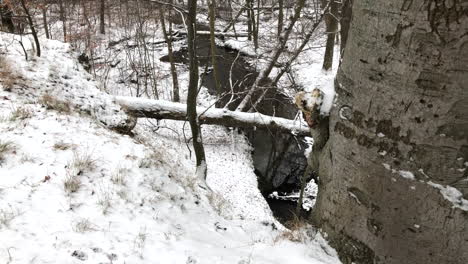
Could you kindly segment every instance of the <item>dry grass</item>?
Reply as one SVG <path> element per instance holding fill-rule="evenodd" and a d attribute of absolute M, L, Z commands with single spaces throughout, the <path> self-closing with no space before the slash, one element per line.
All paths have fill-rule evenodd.
<path fill-rule="evenodd" d="M 16 152 L 17 148 L 16 144 L 15 144 L 11 141 L 6 141 L 0 140 L 0 164 L 1 164 L 5 161 L 5 157 L 7 154 L 14 153 Z"/>
<path fill-rule="evenodd" d="M 69 194 L 77 192 L 80 188 L 82 184 L 81 185 L 81 180 L 80 180 L 78 175 L 67 173 L 67 175 L 64 181 L 64 187 L 65 191 Z"/>
<path fill-rule="evenodd" d="M 11 222 L 20 214 L 19 211 L 14 209 L 11 206 L 7 209 L 0 209 L 0 227 L 4 226 L 4 227 L 8 228 L 9 227 Z"/>
<path fill-rule="evenodd" d="M 98 195 L 98 200 L 97 204 L 101 207 L 103 215 L 109 214 L 108 213 L 112 206 L 112 193 L 110 189 L 104 190 L 102 187 L 100 191 L 97 195 Z"/>
<path fill-rule="evenodd" d="M 53 146 L 54 150 L 67 150 L 72 147 L 72 144 L 66 143 L 62 141 L 58 142 L 56 142 Z"/>
<path fill-rule="evenodd" d="M 76 232 L 80 233 L 84 233 L 90 231 L 94 231 L 98 230 L 94 224 L 92 223 L 87 219 L 82 219 L 78 221 L 74 224 L 73 230 Z"/>
<path fill-rule="evenodd" d="M 301 218 L 295 215 L 294 214 L 294 219 L 289 221 L 284 225 L 288 227 L 288 230 L 284 231 L 279 235 L 276 237 L 274 241 L 277 242 L 281 240 L 288 240 L 294 242 L 300 242 L 302 243 L 306 241 L 308 237 L 306 230 L 307 225 L 304 219 Z"/>
<path fill-rule="evenodd" d="M 162 165 L 162 158 L 163 156 L 161 152 L 155 149 L 152 149 L 154 150 L 146 154 L 146 156 L 140 160 L 139 164 L 139 168 L 149 168 L 156 167 Z"/>
<path fill-rule="evenodd" d="M 111 182 L 112 182 L 117 185 L 122 185 L 122 186 L 126 185 L 127 179 L 126 181 L 127 176 L 129 173 L 129 169 L 125 168 L 118 168 L 113 174 L 111 177 Z"/>
<path fill-rule="evenodd" d="M 73 156 L 73 158 L 71 162 L 68 166 L 71 170 L 72 168 L 76 174 L 76 175 L 80 175 L 83 173 L 92 171 L 96 169 L 97 165 L 97 159 L 94 159 L 90 153 L 86 151 L 82 152 L 74 151 Z"/>
<path fill-rule="evenodd" d="M 228 201 L 222 197 L 223 196 L 219 194 L 214 192 L 211 192 L 207 197 L 209 202 L 218 214 L 222 216 L 229 208 L 230 205 Z"/>
<path fill-rule="evenodd" d="M 0 82 L 2 85 L 4 90 L 9 92 L 13 89 L 17 79 L 12 69 L 10 62 L 6 60 L 3 56 L 0 56 Z"/>
<path fill-rule="evenodd" d="M 73 154 L 73 159 L 68 163 L 67 168 L 67 175 L 64 181 L 64 188 L 66 192 L 70 194 L 78 191 L 81 187 L 81 183 L 80 176 L 84 173 L 92 171 L 97 167 L 97 160 L 92 158 L 91 154 L 87 152 L 81 152 L 75 151 Z"/>
<path fill-rule="evenodd" d="M 14 108 L 9 119 L 11 121 L 24 120 L 32 117 L 33 116 L 33 112 L 30 108 L 22 107 L 16 107 L 18 108 Z"/>
<path fill-rule="evenodd" d="M 44 106 L 48 109 L 51 110 L 51 109 L 56 111 L 60 113 L 70 113 L 71 111 L 71 106 L 70 102 L 57 99 L 57 98 L 48 94 L 45 94 L 40 98 L 39 103 Z"/>

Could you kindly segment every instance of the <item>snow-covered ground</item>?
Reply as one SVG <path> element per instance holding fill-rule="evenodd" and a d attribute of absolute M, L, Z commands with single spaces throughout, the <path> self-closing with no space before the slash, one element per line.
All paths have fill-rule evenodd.
<path fill-rule="evenodd" d="M 185 143 L 183 130 L 188 135 L 188 125 L 179 122 L 139 120 L 134 137 L 119 134 L 108 129 L 129 121 L 127 115 L 113 101 L 113 97 L 100 91 L 90 75 L 76 61 L 67 44 L 41 39 L 43 55 L 40 59 L 30 55 L 30 61 L 25 61 L 21 48 L 11 35 L 1 34 L 0 39 L 0 85 L 0 263 L 279 263 L 339 263 L 336 252 L 328 246 L 321 234 L 308 227 L 291 231 L 286 229 L 274 219 L 264 199 L 258 190 L 248 144 L 245 138 L 233 130 L 212 126 L 204 126 L 204 138 L 208 162 L 208 183 L 213 193 L 200 188 L 194 174 L 194 154 L 189 151 L 190 145 Z"/>

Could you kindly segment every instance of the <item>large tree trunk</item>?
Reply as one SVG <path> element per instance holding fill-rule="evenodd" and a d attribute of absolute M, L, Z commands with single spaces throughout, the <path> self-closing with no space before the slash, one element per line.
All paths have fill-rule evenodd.
<path fill-rule="evenodd" d="M 416 0 L 402 0 L 398 1 L 376 0 L 372 1 L 354 1 L 352 20 L 343 60 L 336 79 L 337 99 L 336 105 L 330 116 L 330 137 L 320 156 L 320 188 L 313 219 L 326 232 L 345 263 L 375 263 L 398 264 L 404 263 L 419 264 L 463 264 L 468 262 L 468 125 L 468 1 Z"/>

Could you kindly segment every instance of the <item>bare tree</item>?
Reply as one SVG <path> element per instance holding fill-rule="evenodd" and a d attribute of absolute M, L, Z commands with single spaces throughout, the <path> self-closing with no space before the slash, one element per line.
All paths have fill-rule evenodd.
<path fill-rule="evenodd" d="M 187 99 L 187 114 L 192 133 L 192 140 L 196 158 L 196 164 L 197 176 L 203 180 L 205 180 L 207 175 L 207 166 L 200 125 L 197 114 L 197 100 L 199 76 L 198 65 L 198 59 L 196 53 L 196 21 L 197 1 L 188 1 L 188 8 L 187 25 L 188 37 L 187 37 L 189 57 L 189 83 Z"/>
<path fill-rule="evenodd" d="M 279 40 L 267 65 L 260 73 L 255 82 L 252 88 L 250 89 L 237 108 L 238 112 L 251 109 L 247 107 L 250 102 L 253 95 L 266 81 L 274 67 L 280 56 L 283 52 L 289 39 L 289 37 L 293 30 L 295 24 L 300 17 L 303 8 L 305 4 L 305 0 L 297 0 L 294 14 L 287 29 L 283 33 Z"/>
<path fill-rule="evenodd" d="M 41 5 L 40 8 L 42 12 L 42 17 L 44 29 L 46 36 L 47 39 L 50 39 L 49 28 L 47 14 L 49 5 L 48 4 L 47 0 L 44 0 Z"/>
<path fill-rule="evenodd" d="M 67 42 L 67 16 L 65 7 L 64 2 L 64 0 L 58 0 L 59 5 L 60 21 L 62 21 L 63 38 L 64 42 Z"/>
<path fill-rule="evenodd" d="M 279 7 L 278 12 L 278 22 L 277 33 L 278 37 L 280 37 L 283 29 L 284 11 L 284 0 L 278 0 Z"/>
<path fill-rule="evenodd" d="M 10 33 L 11 33 L 15 32 L 15 28 L 12 17 L 13 17 L 13 13 L 10 6 L 6 3 L 1 3 L 0 6 L 0 13 L 2 25 L 6 25 L 7 28 Z"/>
<path fill-rule="evenodd" d="M 39 58 L 41 55 L 41 49 L 37 33 L 33 20 L 33 19 L 30 13 L 29 8 L 26 3 L 25 0 L 20 0 L 20 3 L 22 7 L 28 22 L 35 44 L 36 48 L 36 54 Z"/>
<path fill-rule="evenodd" d="M 100 32 L 101 34 L 105 34 L 105 8 L 106 10 L 105 0 L 100 0 Z"/>
<path fill-rule="evenodd" d="M 327 37 L 326 46 L 323 64 L 323 69 L 328 70 L 332 69 L 335 40 L 337 34 L 339 18 L 338 20 L 338 11 L 339 3 L 335 0 L 322 0 L 322 7 L 331 6 L 326 13 L 324 19 L 325 20 Z"/>
<path fill-rule="evenodd" d="M 161 7 L 160 12 L 160 21 L 163 33 L 165 40 L 167 43 L 168 51 L 168 55 L 171 69 L 171 73 L 173 86 L 173 96 L 172 98 L 174 102 L 179 102 L 180 100 L 179 89 L 178 77 L 173 54 L 172 39 L 172 28 L 171 15 L 172 11 L 169 11 L 169 27 L 168 31 L 166 30 L 165 15 L 164 13 L 165 9 Z"/>
<path fill-rule="evenodd" d="M 215 85 L 216 91 L 218 96 L 221 96 L 222 90 L 221 92 L 221 87 L 218 75 L 218 68 L 216 56 L 216 52 L 215 31 L 215 24 L 216 14 L 215 16 L 216 1 L 214 0 L 210 0 L 209 6 L 210 28 L 210 41 L 211 61 L 212 67 Z"/>

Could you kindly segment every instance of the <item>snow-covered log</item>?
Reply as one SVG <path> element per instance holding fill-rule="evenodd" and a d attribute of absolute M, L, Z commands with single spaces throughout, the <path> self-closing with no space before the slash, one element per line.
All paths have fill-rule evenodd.
<path fill-rule="evenodd" d="M 251 127 L 266 128 L 275 131 L 280 131 L 293 133 L 299 135 L 309 135 L 309 128 L 297 121 L 255 113 L 247 113 L 236 111 L 230 111 L 226 109 L 197 107 L 197 113 L 199 113 L 199 120 L 201 124 L 208 124 L 221 125 L 231 127 Z M 128 113 L 136 117 L 140 117 L 160 119 L 183 120 L 187 120 L 186 105 L 167 101 L 147 99 L 131 97 L 124 97 L 120 96 L 115 99 Z"/>
<path fill-rule="evenodd" d="M 249 33 L 245 32 L 239 32 L 235 33 L 227 32 L 216 32 L 214 33 L 216 37 L 247 37 Z M 196 34 L 202 36 L 208 36 L 210 35 L 210 31 L 197 31 Z M 177 33 L 181 35 L 185 35 L 188 33 L 185 31 L 178 31 Z"/>

